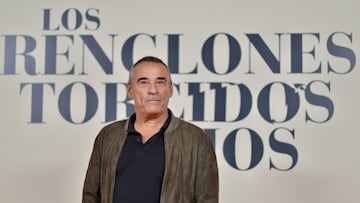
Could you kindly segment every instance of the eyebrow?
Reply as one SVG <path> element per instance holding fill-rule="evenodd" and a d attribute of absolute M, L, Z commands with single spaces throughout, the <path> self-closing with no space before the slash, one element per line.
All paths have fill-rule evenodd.
<path fill-rule="evenodd" d="M 157 77 L 157 80 L 163 80 L 167 81 L 168 80 L 164 77 Z"/>
<path fill-rule="evenodd" d="M 148 80 L 148 78 L 146 77 L 142 77 L 138 78 L 137 82 L 141 81 L 142 80 Z"/>
<path fill-rule="evenodd" d="M 137 82 L 143 80 L 148 80 L 148 78 L 146 77 L 141 77 L 139 78 L 138 78 Z M 166 81 L 168 80 L 164 77 L 157 77 L 156 80 L 162 80 Z"/>

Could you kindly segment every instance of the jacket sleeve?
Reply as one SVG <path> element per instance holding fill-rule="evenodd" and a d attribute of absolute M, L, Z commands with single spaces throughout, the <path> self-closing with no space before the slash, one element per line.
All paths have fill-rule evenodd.
<path fill-rule="evenodd" d="M 99 203 L 101 202 L 100 193 L 100 162 L 101 142 L 101 131 L 95 140 L 92 153 L 91 154 L 87 171 L 84 183 L 82 199 L 82 203 Z"/>
<path fill-rule="evenodd" d="M 218 171 L 218 167 L 215 153 L 214 148 L 210 139 L 206 133 L 204 132 L 200 138 L 198 152 L 198 161 L 196 173 L 195 188 L 195 193 L 196 197 L 195 198 L 197 203 L 218 203 L 219 199 L 219 186 Z"/>

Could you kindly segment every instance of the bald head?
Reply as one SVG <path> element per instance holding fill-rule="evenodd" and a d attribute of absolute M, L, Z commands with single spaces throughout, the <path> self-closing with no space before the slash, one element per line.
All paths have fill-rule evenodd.
<path fill-rule="evenodd" d="M 132 67 L 129 72 L 129 74 L 128 85 L 132 84 L 133 80 L 134 73 L 134 69 L 141 63 L 145 62 L 158 63 L 162 65 L 163 65 L 166 70 L 168 74 L 168 80 L 170 84 L 172 84 L 171 75 L 170 69 L 168 67 L 161 59 L 153 56 L 145 56 L 137 61 Z"/>

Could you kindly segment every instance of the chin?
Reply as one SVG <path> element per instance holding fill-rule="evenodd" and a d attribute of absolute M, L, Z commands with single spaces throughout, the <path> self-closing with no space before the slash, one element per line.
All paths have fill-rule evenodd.
<path fill-rule="evenodd" d="M 147 108 L 146 110 L 145 108 L 145 113 L 150 114 L 160 114 L 164 112 L 164 110 L 160 108 Z"/>

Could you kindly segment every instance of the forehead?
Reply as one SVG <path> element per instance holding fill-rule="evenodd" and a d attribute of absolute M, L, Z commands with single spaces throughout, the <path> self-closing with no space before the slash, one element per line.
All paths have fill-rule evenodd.
<path fill-rule="evenodd" d="M 156 77 L 154 78 L 161 77 L 167 77 L 168 73 L 167 69 L 163 64 L 155 62 L 141 62 L 135 66 L 133 70 L 135 79 L 136 78 L 139 77 L 145 77 L 149 78 Z"/>

